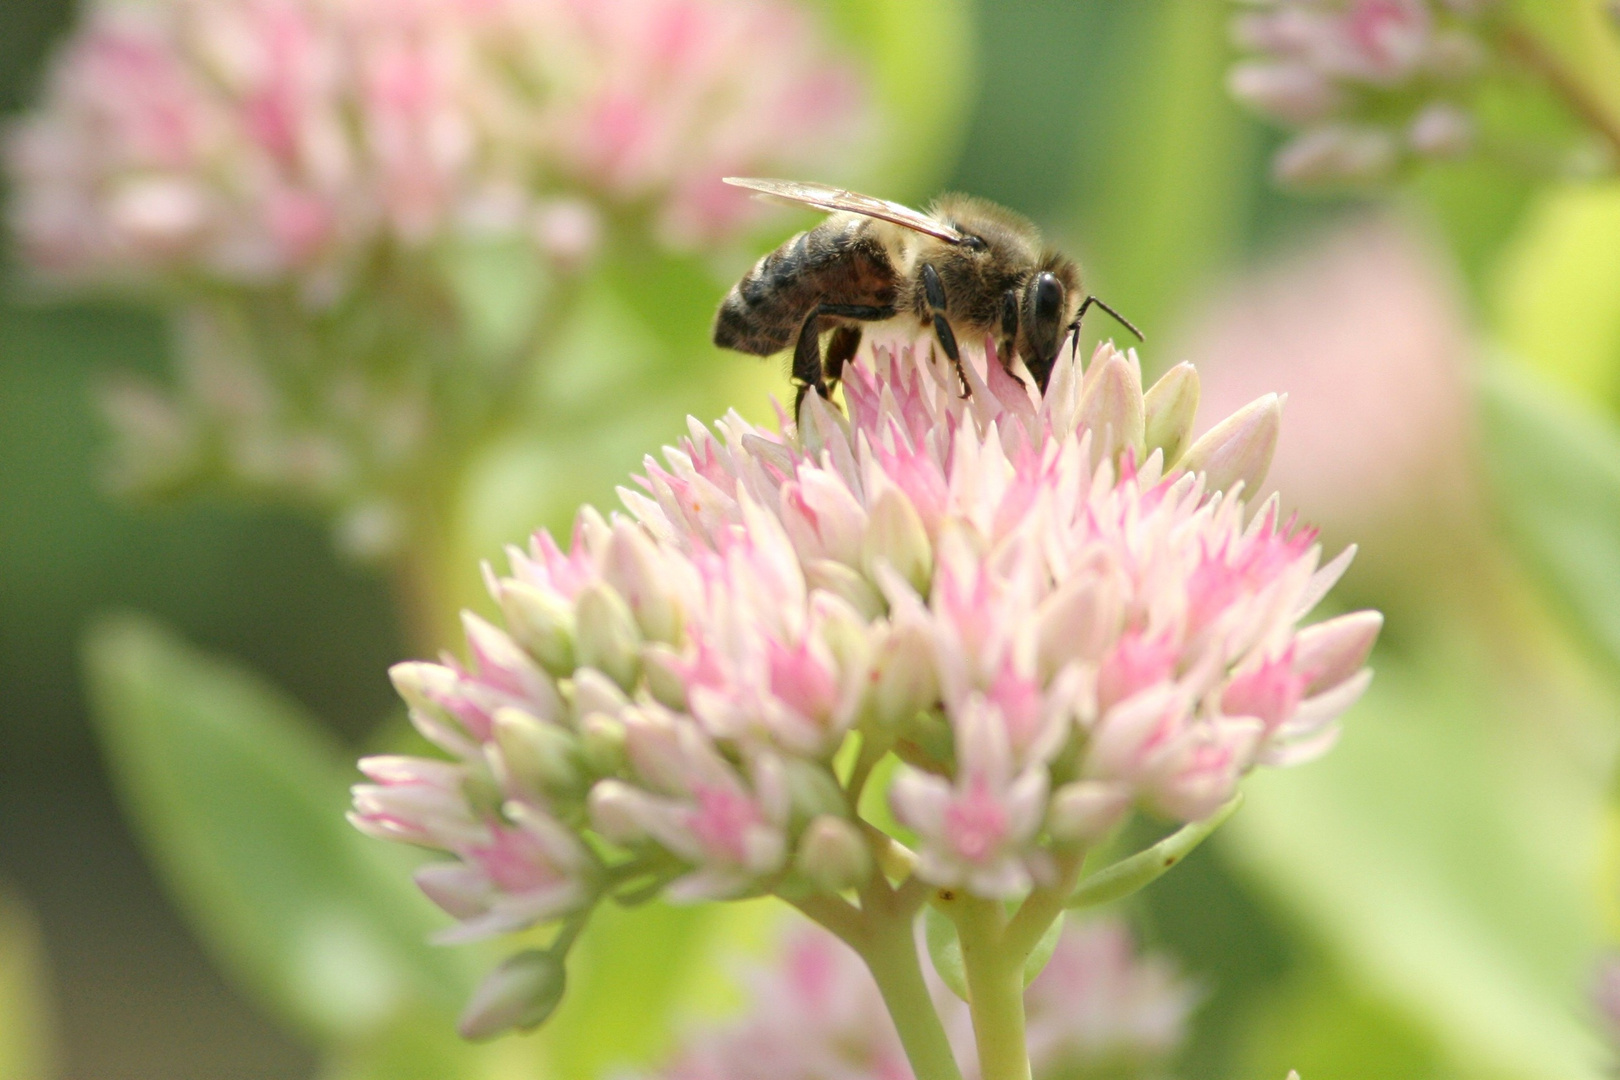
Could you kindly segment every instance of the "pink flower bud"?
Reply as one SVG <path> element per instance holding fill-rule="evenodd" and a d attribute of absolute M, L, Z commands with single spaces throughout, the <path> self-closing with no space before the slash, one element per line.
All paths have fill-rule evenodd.
<path fill-rule="evenodd" d="M 576 658 L 581 665 L 602 672 L 623 688 L 634 684 L 639 667 L 640 632 L 632 612 L 617 590 L 603 581 L 586 587 L 576 600 Z"/>
<path fill-rule="evenodd" d="M 562 678 L 575 668 L 574 644 L 576 631 L 573 607 L 555 593 L 515 579 L 500 581 L 496 598 L 513 637 L 552 675 Z"/>
<path fill-rule="evenodd" d="M 1306 680 L 1304 689 L 1307 694 L 1315 694 L 1341 684 L 1363 667 L 1383 625 L 1383 615 L 1375 611 L 1359 611 L 1321 622 L 1299 631 L 1294 648 L 1294 666 Z"/>
<path fill-rule="evenodd" d="M 530 1030 L 545 1022 L 562 999 L 566 982 L 565 968 L 561 960 L 539 950 L 529 950 L 510 957 L 492 972 L 477 989 L 459 1021 L 458 1030 L 463 1038 L 478 1041 L 487 1040 L 512 1029 Z"/>
<path fill-rule="evenodd" d="M 578 741 L 555 724 L 540 719 L 521 709 L 505 707 L 495 713 L 494 738 L 499 751 L 499 764 L 517 789 L 542 793 L 552 791 L 567 792 L 579 786 L 583 779 L 580 745 Z"/>
<path fill-rule="evenodd" d="M 1085 383 L 1079 407 L 1079 421 L 1093 435 L 1092 454 L 1098 460 L 1113 461 L 1128 449 L 1139 462 L 1144 455 L 1144 402 L 1139 368 L 1132 357 L 1106 346 L 1099 349 L 1085 375 Z"/>
<path fill-rule="evenodd" d="M 1321 120 L 1343 108 L 1347 100 L 1345 94 L 1320 71 L 1308 64 L 1297 61 L 1270 62 L 1254 61 L 1239 64 L 1230 71 L 1227 82 L 1228 90 L 1237 100 L 1284 122 L 1292 124 L 1304 124 Z"/>
<path fill-rule="evenodd" d="M 1408 143 L 1415 152 L 1428 158 L 1453 158 L 1462 156 L 1472 149 L 1475 136 L 1475 125 L 1471 113 L 1457 106 L 1443 103 L 1436 103 L 1425 108 L 1414 117 L 1407 130 Z"/>
<path fill-rule="evenodd" d="M 865 884 L 872 871 L 872 860 L 865 841 L 857 827 L 841 817 L 824 815 L 814 819 L 805 830 L 795 857 L 795 866 L 805 877 L 827 892 L 836 893 Z"/>
<path fill-rule="evenodd" d="M 664 566 L 655 545 L 640 527 L 627 521 L 616 522 L 605 556 L 604 578 L 626 602 L 642 634 L 649 640 L 678 644 L 681 639 L 683 616 L 681 602 L 674 590 L 675 584 L 669 569 Z"/>
<path fill-rule="evenodd" d="M 1231 491 L 1241 482 L 1245 491 L 1258 491 L 1274 455 L 1280 429 L 1284 399 L 1275 394 L 1268 394 L 1244 407 L 1212 428 L 1195 442 L 1177 464 L 1177 469 L 1204 474 L 1206 487 L 1211 490 Z"/>
<path fill-rule="evenodd" d="M 863 542 L 863 563 L 869 575 L 875 575 L 878 565 L 887 566 L 920 593 L 926 591 L 932 575 L 933 555 L 930 541 L 921 519 L 911 501 L 895 486 L 883 488 L 871 507 L 870 524 Z"/>
<path fill-rule="evenodd" d="M 1149 453 L 1156 449 L 1163 452 L 1163 464 L 1166 470 L 1176 466 L 1184 450 L 1190 443 L 1201 391 L 1197 371 L 1190 363 L 1180 363 L 1169 369 L 1144 395 L 1145 445 Z"/>
<path fill-rule="evenodd" d="M 1399 159 L 1399 146 L 1395 134 L 1382 127 L 1333 124 L 1308 130 L 1287 144 L 1278 154 L 1273 164 L 1273 174 L 1281 184 L 1298 186 L 1327 185 L 1363 185 L 1382 181 L 1392 175 Z"/>
<path fill-rule="evenodd" d="M 1075 781 L 1058 788 L 1053 794 L 1047 818 L 1047 827 L 1056 839 L 1090 844 L 1101 839 L 1123 820 L 1132 803 L 1132 789 L 1128 784 L 1097 781 Z"/>
<path fill-rule="evenodd" d="M 934 669 L 934 652 L 926 631 L 913 623 L 903 622 L 892 627 L 881 643 L 873 667 L 870 697 L 870 709 L 876 723 L 884 727 L 893 727 L 908 721 L 920 711 L 932 706 L 939 696 L 939 685 Z"/>

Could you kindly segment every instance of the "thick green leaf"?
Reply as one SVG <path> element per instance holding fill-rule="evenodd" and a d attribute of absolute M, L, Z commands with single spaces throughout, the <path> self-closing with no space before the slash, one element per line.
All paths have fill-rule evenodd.
<path fill-rule="evenodd" d="M 1538 665 L 1503 664 L 1507 649 L 1469 640 L 1470 626 L 1432 625 L 1416 660 L 1379 657 L 1379 676 L 1365 702 L 1348 717 L 1342 743 L 1324 760 L 1294 769 L 1262 772 L 1249 779 L 1247 808 L 1223 830 L 1224 847 L 1253 881 L 1320 945 L 1357 995 L 1399 1013 L 1402 1044 L 1436 1046 L 1454 1075 L 1553 1080 L 1596 1078 L 1604 1056 L 1595 1034 L 1586 1026 L 1583 994 L 1600 938 L 1593 876 L 1615 734 L 1609 712 L 1550 677 L 1551 645 L 1522 636 L 1515 645 L 1540 657 Z"/>
<path fill-rule="evenodd" d="M 1521 229 L 1502 256 L 1495 283 L 1494 320 L 1502 341 L 1539 371 L 1586 398 L 1614 406 L 1620 383 L 1620 258 L 1620 184 L 1554 187 L 1539 195 Z"/>
<path fill-rule="evenodd" d="M 947 915 L 930 905 L 924 910 L 925 940 L 933 968 L 947 987 L 959 998 L 964 1001 L 968 1000 L 969 991 L 959 936 L 955 925 Z"/>
<path fill-rule="evenodd" d="M 1519 551 L 1573 625 L 1613 669 L 1620 670 L 1620 431 L 1612 421 L 1518 368 L 1501 363 L 1490 370 L 1483 384 L 1484 441 L 1500 520 Z"/>
<path fill-rule="evenodd" d="M 1188 824 L 1144 850 L 1123 859 L 1085 878 L 1066 902 L 1068 907 L 1078 909 L 1101 905 L 1129 896 L 1156 880 L 1183 860 L 1231 817 L 1242 804 L 1243 794 L 1239 792 L 1206 819 Z"/>
<path fill-rule="evenodd" d="M 139 616 L 104 619 L 88 635 L 85 662 L 105 757 L 148 851 L 176 899 L 223 967 L 285 1020 L 317 1042 L 363 1036 L 405 1009 L 432 1009 L 448 1027 L 472 985 L 469 951 L 434 948 L 425 939 L 446 921 L 415 891 L 406 854 L 356 832 L 343 818 L 352 771 L 349 758 L 293 703 L 240 667 L 208 657 Z"/>
<path fill-rule="evenodd" d="M 54 1074 L 54 1031 L 49 1012 L 43 950 L 37 929 L 29 914 L 18 901 L 0 892 L 0 1076 L 10 1080 L 45 1080 Z"/>

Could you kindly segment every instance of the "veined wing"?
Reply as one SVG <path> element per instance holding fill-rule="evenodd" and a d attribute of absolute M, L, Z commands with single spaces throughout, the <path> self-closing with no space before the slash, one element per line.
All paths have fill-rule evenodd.
<path fill-rule="evenodd" d="M 954 244 L 961 243 L 966 237 L 959 231 L 929 215 L 897 203 L 819 183 L 763 178 L 725 177 L 725 183 L 755 191 L 767 199 L 797 205 L 806 205 L 828 212 L 847 212 L 882 220 Z"/>

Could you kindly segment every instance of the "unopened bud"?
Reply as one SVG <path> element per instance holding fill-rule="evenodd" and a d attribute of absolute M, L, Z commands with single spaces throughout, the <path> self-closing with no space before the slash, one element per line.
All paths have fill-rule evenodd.
<path fill-rule="evenodd" d="M 1169 369 L 1145 394 L 1145 444 L 1148 454 L 1155 449 L 1162 450 L 1165 468 L 1173 467 L 1190 440 L 1201 393 L 1199 376 L 1193 364 L 1183 362 Z"/>
<path fill-rule="evenodd" d="M 843 791 L 826 767 L 802 759 L 792 758 L 785 762 L 786 779 L 791 805 L 801 820 L 817 818 L 822 815 L 843 813 L 847 805 Z"/>
<path fill-rule="evenodd" d="M 577 626 L 576 657 L 581 666 L 598 669 L 624 689 L 634 686 L 639 669 L 640 632 L 630 609 L 618 592 L 604 582 L 596 582 L 585 588 L 577 598 L 576 609 Z"/>
<path fill-rule="evenodd" d="M 872 871 L 871 855 L 857 827 L 841 817 L 828 815 L 815 818 L 806 829 L 801 839 L 795 861 L 798 871 L 822 889 L 834 893 L 861 886 L 869 879 Z"/>
<path fill-rule="evenodd" d="M 1284 399 L 1273 393 L 1257 399 L 1220 422 L 1189 448 L 1177 467 L 1185 471 L 1205 474 L 1207 489 L 1227 491 L 1240 481 L 1251 495 L 1262 483 L 1271 463 L 1279 434 Z"/>
<path fill-rule="evenodd" d="M 1120 822 L 1130 806 L 1132 793 L 1129 785 L 1094 781 L 1078 781 L 1059 787 L 1053 794 L 1048 812 L 1047 827 L 1052 836 L 1059 841 L 1091 842 L 1102 838 Z"/>
<path fill-rule="evenodd" d="M 879 648 L 874 665 L 868 702 L 871 715 L 880 725 L 891 726 L 905 723 L 922 710 L 933 706 L 940 693 L 935 667 L 935 654 L 925 632 L 919 626 L 903 623 L 893 627 Z"/>
<path fill-rule="evenodd" d="M 574 675 L 572 696 L 576 721 L 582 724 L 586 717 L 599 712 L 614 715 L 629 705 L 629 699 L 615 682 L 595 668 L 580 668 Z"/>
<path fill-rule="evenodd" d="M 869 576 L 875 577 L 875 567 L 884 562 L 921 594 L 926 594 L 932 577 L 933 559 L 932 547 L 921 517 L 907 496 L 897 487 L 887 486 L 878 495 L 871 509 L 869 526 L 863 542 L 863 564 Z"/>
<path fill-rule="evenodd" d="M 494 732 L 501 763 L 512 779 L 523 786 L 545 792 L 577 790 L 583 781 L 580 746 L 574 737 L 557 725 L 540 719 L 521 709 L 504 706 L 495 713 Z"/>
<path fill-rule="evenodd" d="M 593 828 L 602 836 L 611 842 L 625 844 L 637 842 L 646 836 L 638 811 L 644 794 L 621 781 L 608 779 L 600 781 L 594 785 L 587 799 L 587 808 Z"/>
<path fill-rule="evenodd" d="M 1139 370 L 1129 357 L 1115 349 L 1098 350 L 1100 357 L 1086 373 L 1085 386 L 1079 407 L 1078 422 L 1092 433 L 1092 452 L 1094 460 L 1114 460 L 1121 452 L 1130 449 L 1139 463 L 1144 455 L 1144 401 Z"/>
<path fill-rule="evenodd" d="M 1439 159 L 1460 157 L 1472 150 L 1475 134 L 1475 125 L 1472 115 L 1461 107 L 1447 103 L 1435 103 L 1421 110 L 1408 126 L 1407 140 L 1413 151 L 1425 157 Z"/>
<path fill-rule="evenodd" d="M 805 564 L 806 585 L 811 591 L 819 590 L 838 596 L 849 604 L 866 620 L 876 620 L 886 612 L 886 605 L 882 596 L 867 578 L 849 565 L 829 559 L 814 559 Z"/>
<path fill-rule="evenodd" d="M 687 683 L 683 670 L 683 660 L 680 653 L 662 642 L 653 642 L 644 647 L 642 654 L 642 669 L 649 691 L 655 700 L 675 711 L 684 712 L 688 709 Z"/>
<path fill-rule="evenodd" d="M 443 665 L 418 661 L 393 664 L 389 669 L 389 677 L 397 692 L 411 710 L 418 710 L 437 716 L 444 712 L 440 703 L 455 691 L 458 681 L 456 673 Z"/>
<path fill-rule="evenodd" d="M 575 615 L 571 605 L 558 595 L 514 579 L 505 579 L 500 584 L 498 599 L 510 634 L 553 676 L 564 677 L 574 670 Z"/>
<path fill-rule="evenodd" d="M 626 603 L 642 633 L 647 639 L 672 644 L 680 643 L 682 630 L 682 607 L 671 589 L 666 570 L 661 566 L 657 547 L 640 526 L 627 520 L 615 523 L 612 539 L 608 545 L 604 568 L 604 576 Z"/>
<path fill-rule="evenodd" d="M 1399 147 L 1395 133 L 1380 127 L 1360 127 L 1336 124 L 1308 130 L 1285 146 L 1274 159 L 1273 173 L 1281 184 L 1300 186 L 1344 184 L 1359 185 L 1382 181 L 1392 173 L 1399 159 Z"/>
<path fill-rule="evenodd" d="M 1345 103 L 1345 95 L 1335 84 L 1313 66 L 1299 61 L 1276 62 L 1252 61 L 1236 65 L 1228 75 L 1227 87 L 1234 98 L 1270 116 L 1289 124 L 1305 124 L 1322 119 L 1342 108 Z"/>
<path fill-rule="evenodd" d="M 587 765 L 597 774 L 610 774 L 616 772 L 624 766 L 626 759 L 626 729 L 622 721 L 606 713 L 597 712 L 587 715 L 582 723 L 582 748 Z"/>
<path fill-rule="evenodd" d="M 1350 613 L 1309 626 L 1300 631 L 1295 642 L 1294 667 L 1308 680 L 1303 691 L 1308 695 L 1333 687 L 1354 675 L 1363 666 L 1383 625 L 1382 613 L 1368 610 Z"/>
<path fill-rule="evenodd" d="M 539 950 L 529 950 L 510 957 L 489 974 L 475 991 L 458 1024 L 458 1030 L 464 1039 L 479 1041 L 490 1039 L 511 1029 L 530 1030 L 542 1024 L 560 1004 L 566 985 L 565 967 L 561 959 Z"/>

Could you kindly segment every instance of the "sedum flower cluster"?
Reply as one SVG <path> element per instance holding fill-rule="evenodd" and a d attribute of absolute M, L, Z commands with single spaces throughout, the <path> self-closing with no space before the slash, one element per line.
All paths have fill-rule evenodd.
<path fill-rule="evenodd" d="M 774 963 L 750 973 L 747 1012 L 728 1024 L 692 1032 L 657 1077 L 663 1080 L 912 1080 L 913 1075 L 877 989 L 856 954 L 831 935 L 809 927 L 798 927 L 786 938 Z M 1046 967 L 1025 992 L 1032 1072 L 1035 1080 L 1058 1080 L 1079 1076 L 1157 1077 L 1185 1039 L 1187 1021 L 1200 995 L 1165 956 L 1138 956 L 1129 929 L 1117 920 L 1105 919 L 1066 925 Z M 974 1077 L 968 1009 L 937 984 L 933 999 L 944 1014 L 965 1077 Z"/>
<path fill-rule="evenodd" d="M 1476 134 L 1470 100 L 1490 57 L 1480 26 L 1493 0 L 1240 0 L 1245 9 L 1233 19 L 1232 32 L 1236 47 L 1250 54 L 1229 72 L 1229 88 L 1237 99 L 1297 132 L 1276 157 L 1273 170 L 1280 181 L 1293 185 L 1374 183 L 1389 178 L 1407 161 L 1459 156 L 1472 148 Z"/>
<path fill-rule="evenodd" d="M 864 127 L 861 89 L 801 8 L 783 0 L 103 0 L 56 58 L 42 105 L 10 132 L 4 148 L 12 188 L 8 215 L 26 265 L 45 284 L 136 291 L 180 309 L 176 387 L 127 380 L 108 389 L 105 405 L 118 437 L 114 484 L 147 495 L 212 484 L 309 503 L 332 518 L 347 549 L 375 558 L 426 545 L 419 520 L 449 501 L 439 490 L 469 446 L 504 424 L 523 397 L 521 380 L 583 273 L 612 236 L 685 249 L 734 237 L 757 205 L 720 182 L 721 175 L 805 168 Z"/>
<path fill-rule="evenodd" d="M 699 901 L 775 893 L 801 906 L 889 882 L 1001 902 L 1073 881 L 1085 852 L 1138 809 L 1171 822 L 1200 822 L 1228 803 L 1248 769 L 1308 760 L 1332 745 L 1338 717 L 1368 685 L 1363 664 L 1381 623 L 1372 611 L 1299 626 L 1347 566 L 1351 551 L 1322 566 L 1312 532 L 1280 519 L 1276 497 L 1253 509 L 1242 498 L 1260 483 L 1276 441 L 1283 401 L 1268 394 L 1192 440 L 1199 381 L 1189 365 L 1175 367 L 1144 394 L 1137 356 L 1103 345 L 1085 368 L 1064 358 L 1041 400 L 991 358 L 960 398 L 954 376 L 933 354 L 878 351 L 853 366 L 844 385 L 848 417 L 813 394 L 781 434 L 730 415 L 647 462 L 619 516 L 584 509 L 566 549 L 542 533 L 489 583 L 505 628 L 467 614 L 468 661 L 398 664 L 392 675 L 418 729 L 449 758 L 366 758 L 352 818 L 364 831 L 448 853 L 419 872 L 420 887 L 457 920 L 450 941 L 509 933 L 551 919 L 575 928 L 602 898 Z"/>
<path fill-rule="evenodd" d="M 563 0 L 164 0 L 97 6 L 57 59 L 43 107 L 11 134 L 7 156 L 16 191 L 10 217 L 30 263 L 47 274 L 74 280 L 196 276 L 244 286 L 294 279 L 313 299 L 328 299 L 376 258 L 461 237 L 521 236 L 560 263 L 577 262 L 594 248 L 604 215 L 640 212 L 670 241 L 712 240 L 734 226 L 749 204 L 717 180 L 722 174 L 805 165 L 853 122 L 858 95 L 853 73 L 828 62 L 815 29 L 795 7 L 728 0 L 624 0 L 606 5 Z"/>

